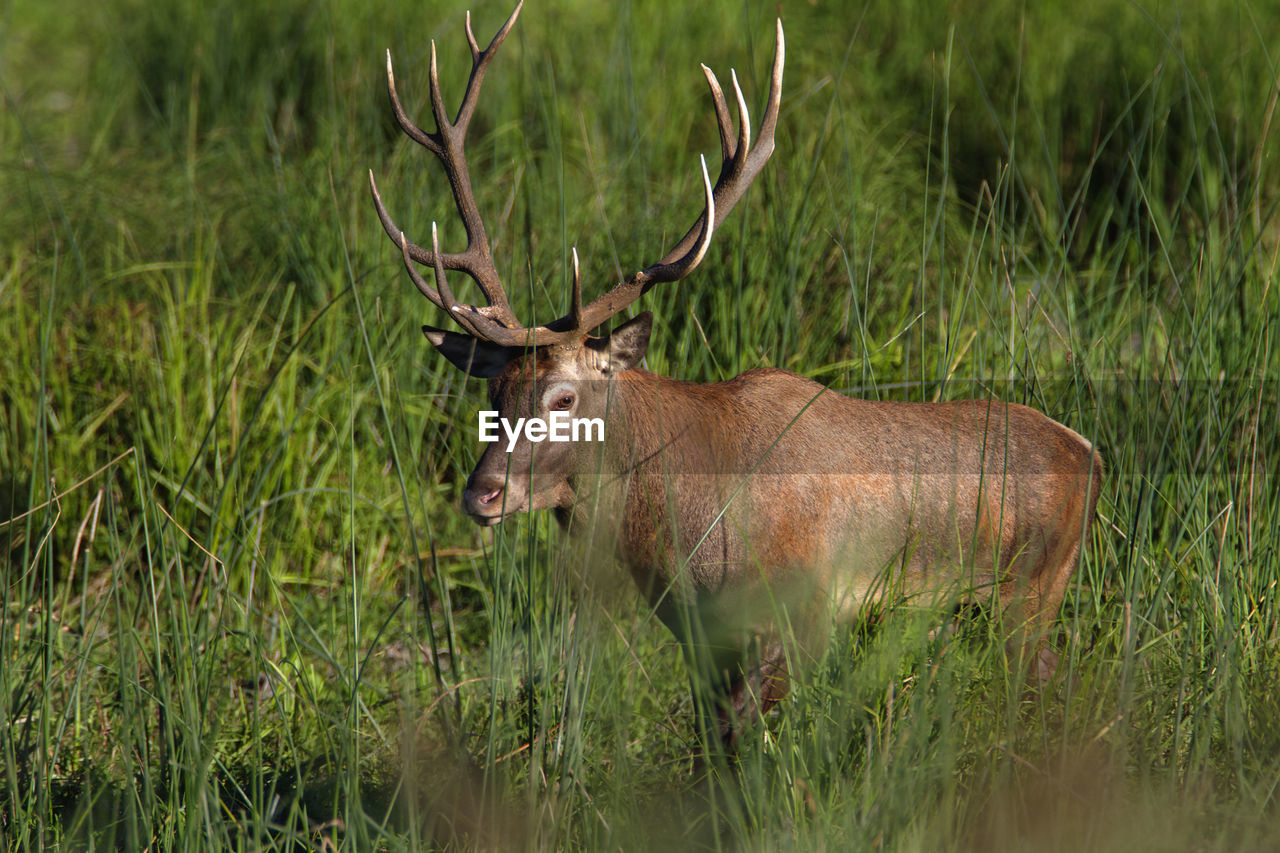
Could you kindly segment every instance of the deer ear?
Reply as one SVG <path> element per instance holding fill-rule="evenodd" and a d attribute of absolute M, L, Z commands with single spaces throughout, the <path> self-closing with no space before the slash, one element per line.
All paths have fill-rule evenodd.
<path fill-rule="evenodd" d="M 651 312 L 646 311 L 616 328 L 607 336 L 596 339 L 588 339 L 586 346 L 596 353 L 596 364 L 603 373 L 614 374 L 630 369 L 638 364 L 646 354 L 652 327 L 653 316 Z"/>
<path fill-rule="evenodd" d="M 428 326 L 423 326 L 423 332 L 432 345 L 456 367 L 470 376 L 486 379 L 496 376 L 512 361 L 522 354 L 523 350 L 502 346 L 478 339 L 470 335 L 441 330 Z"/>

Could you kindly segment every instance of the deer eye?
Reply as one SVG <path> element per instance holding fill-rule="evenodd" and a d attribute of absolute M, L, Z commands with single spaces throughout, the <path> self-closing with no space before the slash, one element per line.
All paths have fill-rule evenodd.
<path fill-rule="evenodd" d="M 575 402 L 575 396 L 571 393 L 564 393 L 559 395 L 552 401 L 551 408 L 554 410 L 563 411 L 571 409 Z"/>

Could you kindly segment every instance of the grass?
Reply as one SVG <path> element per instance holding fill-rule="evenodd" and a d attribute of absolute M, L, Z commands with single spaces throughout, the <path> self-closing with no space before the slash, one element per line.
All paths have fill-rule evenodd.
<path fill-rule="evenodd" d="M 1009 2 L 943 13 L 933 4 L 783 4 L 789 55 L 777 153 L 695 277 L 644 297 L 658 318 L 649 368 L 706 382 L 764 364 L 786 367 L 861 396 L 924 400 L 989 394 L 1034 405 L 1092 439 L 1108 463 L 1108 486 L 1057 636 L 1072 676 L 1056 692 L 1028 699 L 1010 682 L 993 626 L 980 614 L 956 622 L 903 607 L 834 637 L 777 715 L 746 739 L 737 769 L 699 784 L 688 773 L 696 738 L 681 655 L 617 567 L 590 562 L 543 516 L 483 533 L 459 516 L 456 498 L 480 450 L 471 426 L 482 391 L 428 351 L 416 326 L 444 321 L 408 284 L 367 199 L 368 167 L 409 234 L 461 237 L 436 166 L 393 128 L 380 74 L 388 46 L 409 108 L 425 115 L 428 36 L 437 38 L 447 99 L 456 101 L 467 68 L 461 4 L 109 2 L 72 8 L 21 2 L 0 8 L 0 362 L 0 836 L 11 849 L 582 848 L 1263 850 L 1280 830 L 1280 567 L 1277 411 L 1280 168 L 1273 155 L 1280 26 L 1262 3 L 1132 4 L 1100 0 L 1057 10 Z M 737 70 L 754 107 L 768 71 L 775 4 L 707 3 L 690 12 L 644 1 L 603 6 L 566 1 L 530 4 L 488 76 L 468 154 L 500 269 L 522 317 L 544 319 L 564 311 L 570 246 L 578 246 L 590 292 L 661 253 L 697 209 L 696 157 L 716 147 L 696 62 Z M 478 37 L 487 38 L 509 9 L 485 2 L 473 9 Z"/>

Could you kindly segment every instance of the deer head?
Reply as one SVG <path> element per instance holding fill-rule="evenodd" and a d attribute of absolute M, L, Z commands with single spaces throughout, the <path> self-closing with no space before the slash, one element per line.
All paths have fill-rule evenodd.
<path fill-rule="evenodd" d="M 780 103 L 784 58 L 782 21 L 777 22 L 775 55 L 767 103 L 758 139 L 752 140 L 750 116 L 735 73 L 730 75 L 739 118 L 736 133 L 727 100 L 714 73 L 703 65 L 718 124 L 722 161 L 719 175 L 713 187 L 703 158 L 704 209 L 679 242 L 663 257 L 583 306 L 578 253 L 573 251 L 572 297 L 568 314 L 543 326 L 525 327 L 515 316 L 495 265 L 474 195 L 465 157 L 465 139 L 488 65 L 515 23 L 523 3 L 519 3 L 485 50 L 478 46 L 467 15 L 466 32 L 472 56 L 472 69 L 459 110 L 450 121 L 439 86 L 434 40 L 431 45 L 429 92 L 435 132 L 422 131 L 408 116 L 397 93 L 389 51 L 387 55 L 388 90 L 395 117 L 406 135 L 438 157 L 447 178 L 468 239 L 462 252 L 442 252 L 434 222 L 429 249 L 410 241 L 390 216 L 370 171 L 370 184 L 377 213 L 388 236 L 397 245 L 410 278 L 425 297 L 451 317 L 463 333 L 423 326 L 427 338 L 450 362 L 469 375 L 490 379 L 490 399 L 505 421 L 531 417 L 547 418 L 555 411 L 581 418 L 605 417 L 608 409 L 608 379 L 639 364 L 647 349 L 653 319 L 646 311 L 605 335 L 593 336 L 592 331 L 618 315 L 655 284 L 683 280 L 702 262 L 714 233 L 771 156 Z M 514 512 L 570 506 L 575 498 L 573 480 L 583 463 L 583 448 L 576 443 L 535 443 L 521 438 L 509 451 L 504 443 L 491 443 L 470 477 L 463 498 L 463 508 L 480 524 L 495 524 Z M 458 302 L 448 284 L 445 271 L 459 270 L 474 280 L 488 303 L 484 306 Z M 417 267 L 430 267 L 434 274 L 434 288 Z"/>

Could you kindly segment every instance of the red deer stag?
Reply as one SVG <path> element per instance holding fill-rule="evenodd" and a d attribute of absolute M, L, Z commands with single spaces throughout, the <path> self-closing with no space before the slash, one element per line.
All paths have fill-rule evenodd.
<path fill-rule="evenodd" d="M 995 401 L 932 403 L 875 402 L 848 398 L 784 369 L 756 369 L 723 383 L 695 384 L 650 373 L 639 366 L 649 342 L 653 316 L 643 312 L 599 338 L 590 334 L 656 284 L 684 279 L 701 263 L 713 234 L 772 155 L 781 95 L 785 44 L 780 20 L 767 104 L 755 144 L 743 93 L 732 79 L 740 126 L 736 129 L 719 82 L 704 66 L 720 130 L 722 166 L 713 188 L 702 165 L 706 208 L 669 254 L 583 306 L 576 252 L 569 314 L 547 325 L 525 328 L 514 315 L 495 266 L 467 170 L 463 145 L 485 71 L 519 15 L 519 5 L 483 51 L 466 22 L 473 66 L 456 119 L 449 121 L 440 90 L 433 42 L 429 83 L 435 132 L 422 131 L 406 114 L 396 89 L 388 52 L 388 87 L 394 114 L 405 133 L 441 160 L 468 238 L 464 252 L 441 252 L 434 225 L 430 249 L 409 242 L 390 216 L 369 173 L 376 211 L 418 290 L 466 331 L 463 335 L 424 326 L 426 337 L 447 359 L 470 375 L 489 379 L 489 398 L 505 419 L 566 413 L 579 418 L 603 418 L 607 426 L 601 442 L 537 443 L 526 437 L 490 445 L 467 482 L 461 503 L 480 525 L 495 525 L 517 512 L 553 508 L 563 527 L 607 540 L 666 625 L 681 639 L 695 666 L 695 698 L 727 746 L 736 739 L 736 723 L 768 710 L 788 689 L 786 636 L 825 634 L 829 613 L 851 618 L 888 592 L 947 594 L 992 590 L 1013 622 L 1014 649 L 1046 678 L 1055 660 L 1043 641 L 1073 573 L 1101 485 L 1101 460 L 1082 436 L 1027 407 Z M 460 304 L 446 283 L 446 270 L 460 270 L 476 281 L 489 305 Z M 435 288 L 424 279 L 414 262 L 434 269 Z"/>

